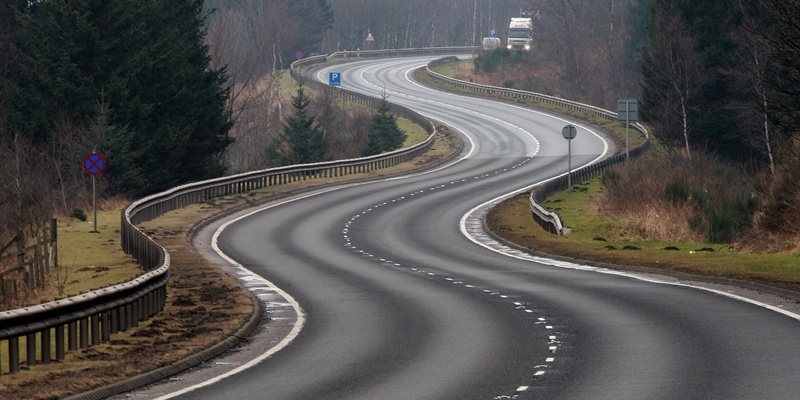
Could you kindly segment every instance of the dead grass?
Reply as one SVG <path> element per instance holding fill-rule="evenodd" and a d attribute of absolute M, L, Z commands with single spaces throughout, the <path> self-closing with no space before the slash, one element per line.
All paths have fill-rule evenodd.
<path fill-rule="evenodd" d="M 533 222 L 528 201 L 529 193 L 520 194 L 491 209 L 486 218 L 487 228 L 496 235 L 521 247 L 545 254 L 564 256 L 587 261 L 615 264 L 623 268 L 627 266 L 646 267 L 706 276 L 729 278 L 762 284 L 792 291 L 800 291 L 800 252 L 764 253 L 738 250 L 732 246 L 696 241 L 672 241 L 646 240 L 638 220 L 608 217 L 597 213 L 593 202 L 602 189 L 598 179 L 570 190 L 554 195 L 544 203 L 546 207 L 559 213 L 572 231 L 569 235 L 557 236 L 547 232 Z"/>
<path fill-rule="evenodd" d="M 252 314 L 253 306 L 250 293 L 231 277 L 214 267 L 192 250 L 186 238 L 190 227 L 211 216 L 237 207 L 248 207 L 270 197 L 349 181 L 375 179 L 380 177 L 413 172 L 446 162 L 460 152 L 462 144 L 459 136 L 440 126 L 434 146 L 428 152 L 412 161 L 387 169 L 345 177 L 298 182 L 251 193 L 226 197 L 174 211 L 141 225 L 145 230 L 170 251 L 172 261 L 167 304 L 164 310 L 153 318 L 126 332 L 115 335 L 110 342 L 84 350 L 69 353 L 64 361 L 30 368 L 23 366 L 20 373 L 0 375 L 0 399 L 52 399 L 65 397 L 119 381 L 175 362 L 219 342 L 234 333 Z M 85 251 L 89 254 L 118 251 L 118 246 L 95 241 L 78 247 L 77 252 Z M 71 226 L 84 233 L 87 226 L 73 222 Z M 118 209 L 107 211 L 119 221 Z"/>

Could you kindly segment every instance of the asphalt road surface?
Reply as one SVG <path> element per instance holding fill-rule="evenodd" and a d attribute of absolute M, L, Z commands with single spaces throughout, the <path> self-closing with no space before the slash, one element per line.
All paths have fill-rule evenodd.
<path fill-rule="evenodd" d="M 442 93 L 413 83 L 411 72 L 431 58 L 400 58 L 354 62 L 320 71 L 318 76 L 327 79 L 327 71 L 342 72 L 342 87 L 379 96 L 385 91 L 390 101 L 405 105 L 456 129 L 468 141 L 464 153 L 452 165 L 427 173 L 328 190 L 277 204 L 228 225 L 218 236 L 218 247 L 233 260 L 282 289 L 301 312 L 293 338 L 282 343 L 283 349 L 240 373 L 185 393 L 182 398 L 201 399 L 792 399 L 800 398 L 800 325 L 796 315 L 760 303 L 744 301 L 724 293 L 568 263 L 549 261 L 504 248 L 482 234 L 478 220 L 487 207 L 513 192 L 567 171 L 567 144 L 560 131 L 568 122 L 510 104 Z M 608 157 L 615 149 L 610 140 L 578 123 L 579 131 L 572 145 L 573 167 Z"/>

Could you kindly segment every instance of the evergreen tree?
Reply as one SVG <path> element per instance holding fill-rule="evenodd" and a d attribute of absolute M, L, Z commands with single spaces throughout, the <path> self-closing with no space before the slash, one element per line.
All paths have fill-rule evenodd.
<path fill-rule="evenodd" d="M 311 99 L 306 95 L 302 84 L 298 89 L 297 95 L 292 98 L 293 115 L 287 118 L 286 122 L 283 126 L 283 132 L 267 150 L 267 160 L 270 165 L 282 166 L 326 161 L 329 148 L 326 136 L 315 121 L 315 117 L 308 114 L 308 108 Z"/>
<path fill-rule="evenodd" d="M 368 142 L 364 152 L 365 156 L 375 155 L 383 152 L 397 149 L 402 146 L 407 136 L 398 126 L 396 116 L 392 114 L 387 99 L 385 92 L 378 107 L 377 113 L 374 116 L 368 134 Z"/>
<path fill-rule="evenodd" d="M 11 132 L 22 132 L 34 143 L 46 144 L 57 125 L 65 124 L 87 130 L 97 116 L 99 100 L 107 101 L 109 114 L 128 134 L 129 152 L 145 179 L 125 180 L 124 192 L 142 194 L 164 189 L 182 183 L 219 176 L 224 172 L 221 157 L 229 142 L 230 117 L 226 109 L 228 97 L 225 70 L 210 69 L 210 58 L 204 41 L 206 16 L 202 0 L 122 0 L 110 2 L 99 0 L 75 0 L 71 1 L 29 2 L 16 8 L 15 18 L 22 30 L 15 46 L 18 76 L 14 76 L 14 90 L 10 92 L 12 106 L 0 127 L 4 137 Z"/>
<path fill-rule="evenodd" d="M 292 16 L 303 23 L 303 36 L 298 44 L 300 50 L 307 54 L 311 54 L 320 50 L 325 33 L 333 26 L 334 20 L 334 14 L 327 0 L 290 0 L 289 5 Z"/>
<path fill-rule="evenodd" d="M 96 107 L 97 111 L 88 128 L 91 139 L 109 162 L 103 175 L 109 183 L 109 190 L 110 194 L 124 193 L 131 188 L 143 187 L 144 181 L 141 170 L 135 161 L 131 147 L 131 136 L 127 129 L 113 124 L 113 118 L 111 109 L 108 103 L 102 97 Z"/>

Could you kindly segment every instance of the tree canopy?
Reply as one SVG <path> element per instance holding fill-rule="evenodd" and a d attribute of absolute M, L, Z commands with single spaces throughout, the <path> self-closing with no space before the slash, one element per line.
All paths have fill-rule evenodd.
<path fill-rule="evenodd" d="M 184 182 L 218 176 L 223 172 L 221 157 L 229 142 L 230 119 L 226 110 L 227 94 L 225 69 L 210 69 L 208 49 L 204 43 L 206 13 L 201 0 L 123 0 L 111 2 L 99 0 L 75 0 L 40 2 L 18 1 L 1 7 L 4 20 L 12 14 L 13 39 L 9 44 L 9 60 L 2 78 L 3 91 L 0 100 L 8 106 L 0 121 L 0 138 L 8 142 L 15 132 L 41 147 L 58 140 L 57 135 L 67 130 L 79 130 L 89 146 L 84 151 L 105 151 L 99 138 L 91 137 L 93 121 L 115 127 L 110 131 L 126 132 L 127 138 L 112 142 L 128 149 L 113 149 L 117 154 L 126 153 L 125 157 L 109 158 L 109 175 L 124 174 L 133 169 L 139 169 L 144 179 L 112 179 L 120 185 L 112 189 L 121 192 L 140 194 L 161 190 Z"/>

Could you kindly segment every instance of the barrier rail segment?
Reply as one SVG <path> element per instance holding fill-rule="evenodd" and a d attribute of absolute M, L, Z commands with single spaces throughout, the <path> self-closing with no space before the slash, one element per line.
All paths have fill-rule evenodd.
<path fill-rule="evenodd" d="M 529 200 L 532 216 L 535 222 L 550 233 L 561 235 L 566 232 L 563 222 L 559 215 L 550 211 L 538 204 L 543 201 L 554 193 L 568 189 L 568 183 L 579 184 L 599 176 L 603 171 L 611 166 L 626 162 L 626 155 L 622 153 L 589 165 L 553 179 L 533 188 Z M 429 77 L 440 82 L 462 89 L 470 90 L 479 94 L 497 96 L 514 100 L 528 100 L 560 107 L 569 110 L 575 110 L 594 116 L 613 121 L 618 119 L 617 113 L 594 106 L 542 94 L 520 90 L 503 88 L 473 83 L 453 78 L 435 72 L 430 69 L 450 62 L 458 61 L 457 57 L 445 57 L 433 61 L 426 66 L 426 71 Z M 650 144 L 649 131 L 642 125 L 638 123 L 629 125 L 644 135 L 644 142 L 629 151 L 630 161 L 634 161 L 648 149 Z"/>
<path fill-rule="evenodd" d="M 162 310 L 166 303 L 166 285 L 169 275 L 170 257 L 167 251 L 136 226 L 173 210 L 219 197 L 307 180 L 351 175 L 391 167 L 408 161 L 427 151 L 433 144 L 436 132 L 434 124 L 419 114 L 407 108 L 390 104 L 393 112 L 424 127 L 429 136 L 425 141 L 403 149 L 363 158 L 289 166 L 250 172 L 182 185 L 135 201 L 121 211 L 121 248 L 141 265 L 145 272 L 131 281 L 65 299 L 25 308 L 0 312 L 0 342 L 5 342 L 8 346 L 0 346 L 0 352 L 7 351 L 8 364 L 0 366 L 0 374 L 18 372 L 22 360 L 29 366 L 64 359 L 66 351 L 82 349 L 110 340 L 110 335 L 136 326 Z M 300 73 L 300 67 L 324 62 L 331 58 L 346 57 L 347 51 L 299 60 L 292 65 L 291 74 L 297 80 L 345 100 L 376 108 L 381 100 L 342 89 L 335 89 L 306 78 Z M 366 57 L 401 55 L 438 54 L 471 51 L 471 48 L 436 48 L 360 52 Z"/>

